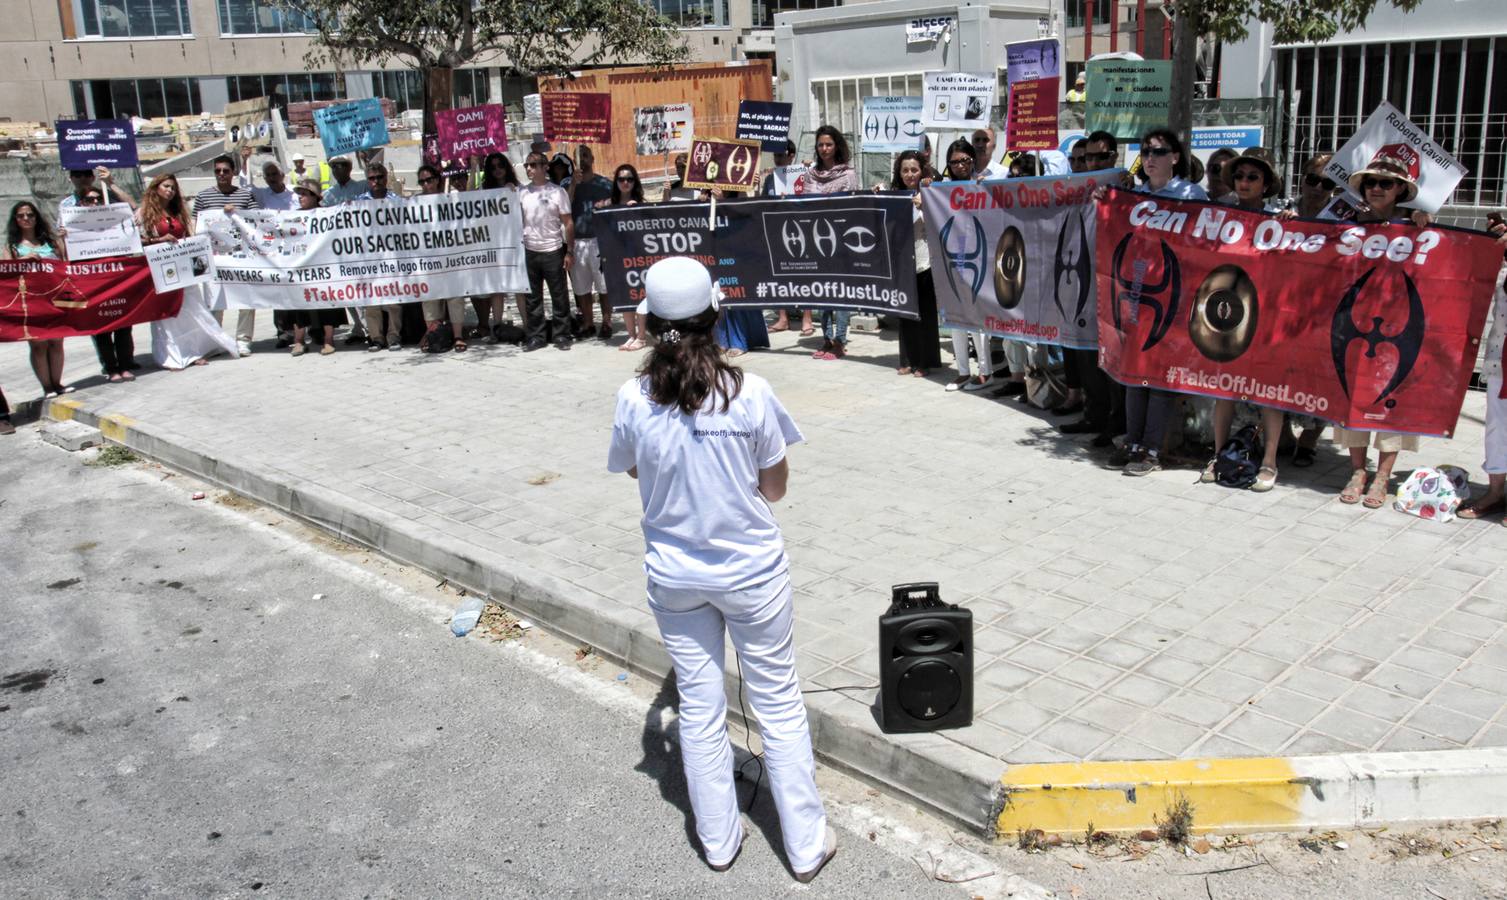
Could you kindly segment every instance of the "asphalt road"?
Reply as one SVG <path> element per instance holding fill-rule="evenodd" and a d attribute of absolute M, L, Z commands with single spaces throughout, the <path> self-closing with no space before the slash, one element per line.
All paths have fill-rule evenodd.
<path fill-rule="evenodd" d="M 797 886 L 786 868 L 767 791 L 759 798 L 748 843 L 730 873 L 714 874 L 701 862 L 689 835 L 689 810 L 677 749 L 662 727 L 671 689 L 644 703 L 610 671 L 580 671 L 527 648 L 452 638 L 444 625 L 443 599 L 386 579 L 297 537 L 265 511 L 229 509 L 210 498 L 193 502 L 187 481 L 146 465 L 86 468 L 83 457 L 42 445 L 31 427 L 0 445 L 0 568 L 7 585 L 0 656 L 0 896 L 593 897 L 752 897 L 799 891 L 815 897 L 966 897 L 966 893 L 923 877 L 916 863 L 850 831 L 839 831 L 839 856 L 808 889 Z"/>

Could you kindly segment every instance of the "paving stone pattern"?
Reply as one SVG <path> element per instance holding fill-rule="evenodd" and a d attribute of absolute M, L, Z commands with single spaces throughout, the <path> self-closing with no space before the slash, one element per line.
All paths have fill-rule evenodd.
<path fill-rule="evenodd" d="M 1325 440 L 1313 469 L 1284 466 L 1278 488 L 1266 495 L 1199 484 L 1192 469 L 1172 469 L 1137 480 L 1102 468 L 1103 455 L 1057 432 L 1050 416 L 978 394 L 943 392 L 951 370 L 926 380 L 897 376 L 894 334 L 855 334 L 847 361 L 810 360 L 816 339 L 775 334 L 774 349 L 743 357 L 743 365 L 769 379 L 809 439 L 791 452 L 791 493 L 776 509 L 794 561 L 799 669 L 807 687 L 877 684 L 877 624 L 894 582 L 939 580 L 945 599 L 973 610 L 976 630 L 976 724 L 943 736 L 1009 762 L 1303 754 L 1363 750 L 1418 750 L 1507 745 L 1507 578 L 1501 576 L 1507 530 L 1493 522 L 1437 523 L 1336 502 L 1348 462 Z M 546 555 L 552 573 L 638 620 L 644 609 L 638 496 L 630 480 L 604 472 L 615 389 L 632 371 L 638 355 L 619 352 L 592 340 L 567 353 L 474 345 L 467 354 L 367 353 L 360 347 L 295 359 L 262 340 L 254 357 L 173 373 L 145 369 L 136 384 L 113 386 L 98 378 L 89 341 L 69 340 L 69 377 L 84 385 L 75 396 L 97 411 L 123 413 L 190 439 L 218 444 L 227 458 L 254 460 L 477 545 Z M 1479 473 L 1484 409 L 1481 394 L 1470 394 L 1454 441 L 1428 440 L 1400 466 L 1449 462 Z M 13 403 L 36 395 L 23 344 L 0 345 L 0 379 Z M 875 691 L 854 689 L 842 695 L 867 708 Z M 137 344 L 148 363 L 149 332 L 141 327 Z M 263 313 L 258 334 L 271 334 L 270 316 Z"/>

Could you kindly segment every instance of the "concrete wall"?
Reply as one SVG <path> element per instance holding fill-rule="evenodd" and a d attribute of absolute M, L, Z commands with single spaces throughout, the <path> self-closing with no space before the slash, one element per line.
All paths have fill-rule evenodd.
<path fill-rule="evenodd" d="M 1039 17 L 1050 15 L 1050 0 L 1019 0 L 997 3 L 957 0 L 938 2 L 923 0 L 880 0 L 830 9 L 781 14 L 776 17 L 776 76 L 781 99 L 795 103 L 793 120 L 798 130 L 813 124 L 811 95 L 805 86 L 815 80 L 940 71 L 995 71 L 1005 66 L 1005 43 L 1037 38 Z M 949 41 L 906 44 L 905 22 L 921 16 L 955 16 L 957 24 Z"/>

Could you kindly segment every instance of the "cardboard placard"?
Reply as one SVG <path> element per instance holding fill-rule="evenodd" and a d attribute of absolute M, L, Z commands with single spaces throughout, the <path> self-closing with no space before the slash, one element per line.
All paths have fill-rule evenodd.
<path fill-rule="evenodd" d="M 687 188 L 744 192 L 752 192 L 758 189 L 760 142 L 753 140 L 730 140 L 693 138 L 683 185 Z"/>
<path fill-rule="evenodd" d="M 542 123 L 546 139 L 553 142 L 590 143 L 611 143 L 611 95 L 607 93 L 567 92 L 541 93 Z"/>

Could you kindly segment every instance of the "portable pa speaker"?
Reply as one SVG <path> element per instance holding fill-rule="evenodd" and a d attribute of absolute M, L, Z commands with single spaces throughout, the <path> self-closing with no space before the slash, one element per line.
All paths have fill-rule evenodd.
<path fill-rule="evenodd" d="M 937 583 L 913 583 L 893 586 L 891 607 L 879 618 L 880 726 L 885 733 L 923 732 L 970 725 L 972 720 L 973 678 L 973 632 L 971 611 L 941 602 Z"/>

